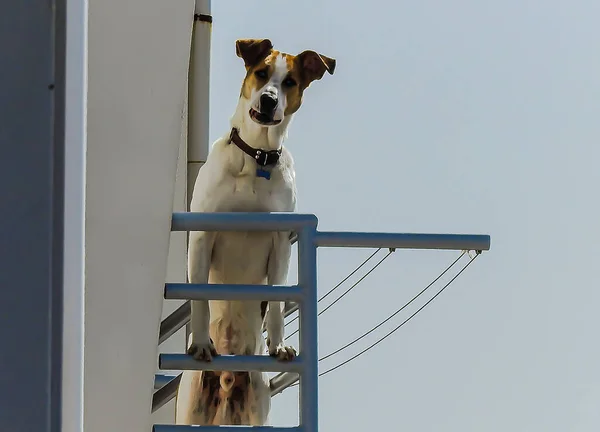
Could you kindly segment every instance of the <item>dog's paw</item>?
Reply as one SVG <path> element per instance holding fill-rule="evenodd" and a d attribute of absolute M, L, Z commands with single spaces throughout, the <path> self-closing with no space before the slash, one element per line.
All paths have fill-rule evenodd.
<path fill-rule="evenodd" d="M 213 357 L 217 356 L 217 353 L 213 343 L 212 339 L 207 340 L 209 341 L 203 343 L 192 340 L 192 341 L 187 351 L 187 354 L 191 355 L 197 360 L 211 361 Z"/>
<path fill-rule="evenodd" d="M 282 343 L 273 347 L 269 347 L 269 355 L 276 358 L 280 361 L 290 361 L 295 358 L 297 354 L 294 348 L 290 346 L 286 346 Z"/>

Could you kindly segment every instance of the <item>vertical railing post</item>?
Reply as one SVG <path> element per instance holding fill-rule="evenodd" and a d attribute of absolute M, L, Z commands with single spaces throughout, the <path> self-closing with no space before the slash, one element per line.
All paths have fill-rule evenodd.
<path fill-rule="evenodd" d="M 314 432 L 318 431 L 318 344 L 317 307 L 317 254 L 315 241 L 316 231 L 316 226 L 307 226 L 299 233 L 298 250 L 298 283 L 305 293 L 299 309 L 300 324 L 299 328 L 300 352 L 304 360 L 303 372 L 300 377 L 300 399 L 299 403 L 300 417 L 300 425 L 303 431 Z"/>

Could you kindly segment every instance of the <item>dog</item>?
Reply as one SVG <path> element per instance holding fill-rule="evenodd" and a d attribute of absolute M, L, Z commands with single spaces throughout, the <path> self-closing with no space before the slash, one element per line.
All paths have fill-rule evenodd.
<path fill-rule="evenodd" d="M 294 163 L 289 150 L 282 146 L 291 120 L 301 105 L 304 92 L 313 81 L 321 79 L 326 72 L 334 74 L 336 60 L 308 49 L 295 56 L 275 50 L 269 39 L 241 39 L 236 41 L 236 53 L 244 62 L 246 73 L 235 112 L 231 119 L 231 129 L 214 143 L 206 162 L 197 175 L 191 203 L 191 212 L 292 212 L 296 210 L 296 192 Z M 290 361 L 296 354 L 294 348 L 284 345 L 284 327 L 283 302 L 238 301 L 191 301 L 191 333 L 187 352 L 196 359 L 210 361 L 215 355 L 262 355 L 266 351 L 281 361 Z M 190 283 L 233 284 L 259 284 L 282 285 L 286 282 L 291 251 L 290 232 L 190 232 L 188 255 L 188 279 Z M 270 408 L 270 392 L 268 374 L 259 372 L 233 372 L 184 371 L 177 396 L 176 424 L 215 425 L 248 425 L 261 426 L 266 423 Z M 267 333 L 266 347 L 262 332 L 263 323 Z"/>

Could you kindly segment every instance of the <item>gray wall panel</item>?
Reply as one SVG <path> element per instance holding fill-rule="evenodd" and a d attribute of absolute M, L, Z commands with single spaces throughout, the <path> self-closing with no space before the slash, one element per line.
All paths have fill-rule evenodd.
<path fill-rule="evenodd" d="M 60 432 L 60 396 L 62 345 L 62 281 L 64 136 L 64 22 L 65 0 L 21 0 L 3 2 L 0 17 L 0 197 L 2 206 L 0 216 L 0 287 L 3 291 L 0 303 L 0 381 L 0 430 L 14 432 Z"/>

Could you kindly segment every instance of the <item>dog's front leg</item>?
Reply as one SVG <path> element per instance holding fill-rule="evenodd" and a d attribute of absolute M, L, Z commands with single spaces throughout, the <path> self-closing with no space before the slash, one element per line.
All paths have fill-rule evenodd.
<path fill-rule="evenodd" d="M 188 348 L 188 353 L 198 360 L 205 360 L 210 361 L 217 353 L 209 334 L 210 316 L 209 302 L 205 300 L 199 301 L 191 301 L 191 342 Z M 188 278 L 190 283 L 204 284 L 208 283 L 212 252 L 214 241 L 216 234 L 211 232 L 191 232 L 189 240 L 188 261 Z"/>
<path fill-rule="evenodd" d="M 284 345 L 284 316 L 283 311 L 285 302 L 269 301 L 266 319 L 267 339 L 267 344 L 270 355 L 276 357 L 280 360 L 286 361 L 295 358 L 296 352 L 293 347 Z M 267 274 L 267 282 L 271 285 L 283 285 L 286 283 L 291 252 L 291 244 L 289 240 L 289 233 L 277 232 L 274 236 L 274 242 L 273 247 L 269 256 Z"/>

